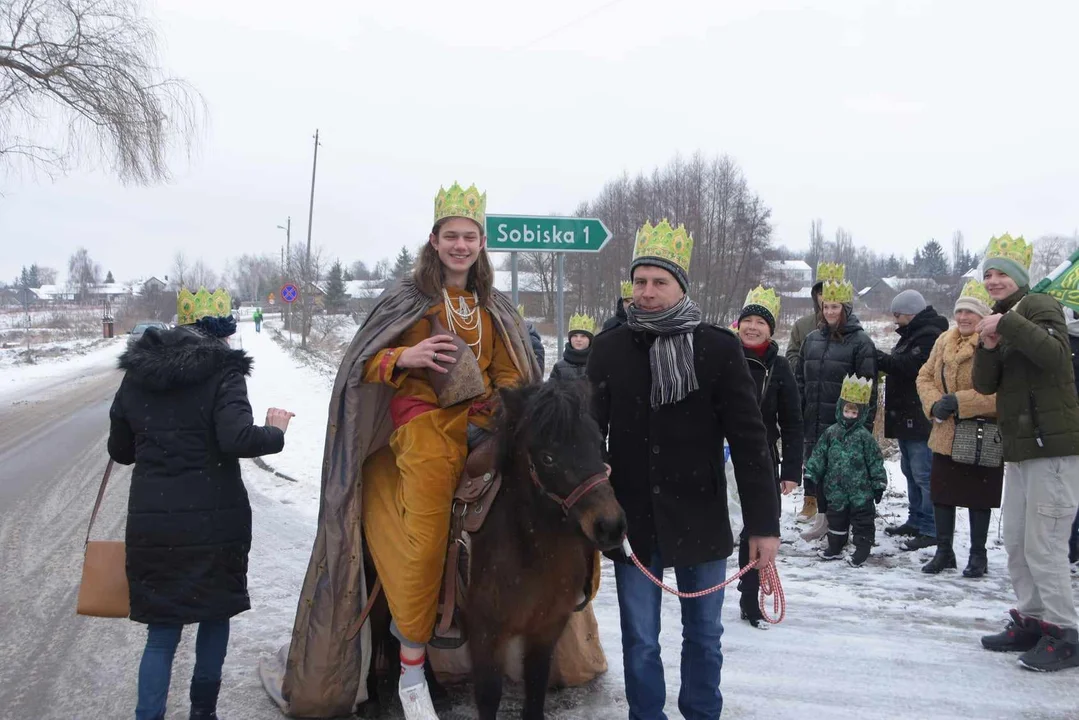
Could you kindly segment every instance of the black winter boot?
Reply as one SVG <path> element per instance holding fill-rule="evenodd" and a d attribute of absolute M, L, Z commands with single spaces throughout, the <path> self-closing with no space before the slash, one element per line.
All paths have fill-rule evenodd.
<path fill-rule="evenodd" d="M 819 553 L 819 557 L 824 560 L 828 561 L 841 559 L 843 554 L 843 549 L 846 544 L 848 539 L 847 534 L 839 534 L 829 530 L 827 536 L 827 541 L 828 547 Z"/>
<path fill-rule="evenodd" d="M 1010 609 L 1009 614 L 1011 619 L 1005 629 L 1000 633 L 982 637 L 981 642 L 985 649 L 996 652 L 1025 652 L 1034 648 L 1039 642 L 1042 636 L 1039 620 L 1021 615 L 1016 609 Z"/>
<path fill-rule="evenodd" d="M 971 534 L 971 548 L 967 567 L 963 572 L 963 576 L 969 578 L 979 578 L 987 574 L 988 568 L 986 544 L 991 518 L 991 510 L 969 510 Z"/>
<path fill-rule="evenodd" d="M 1022 667 L 1032 670 L 1044 672 L 1050 672 L 1079 667 L 1079 632 L 1075 629 L 1064 629 L 1058 626 L 1042 623 L 1043 634 L 1036 647 L 1023 654 L 1018 661 Z"/>
<path fill-rule="evenodd" d="M 221 681 L 192 680 L 190 690 L 191 711 L 188 720 L 221 720 L 216 713 L 216 707 Z"/>
<path fill-rule="evenodd" d="M 934 515 L 937 534 L 936 536 L 937 544 L 934 557 L 922 567 L 922 572 L 928 574 L 938 574 L 946 569 L 956 569 L 957 563 L 953 548 L 953 543 L 955 520 L 955 506 L 942 506 L 936 505 L 934 509 Z"/>
<path fill-rule="evenodd" d="M 872 543 L 860 542 L 856 542 L 854 552 L 848 560 L 849 565 L 856 568 L 863 566 L 870 556 Z"/>

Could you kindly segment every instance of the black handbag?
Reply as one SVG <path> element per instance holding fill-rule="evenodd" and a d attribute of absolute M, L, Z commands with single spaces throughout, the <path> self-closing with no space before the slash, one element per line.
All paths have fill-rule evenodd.
<path fill-rule="evenodd" d="M 992 468 L 1000 468 L 1003 463 L 1003 446 L 998 424 L 994 420 L 983 417 L 960 418 L 957 410 L 955 414 L 955 430 L 951 452 L 952 460 L 961 464 Z M 941 378 L 945 394 L 949 395 L 942 361 Z"/>

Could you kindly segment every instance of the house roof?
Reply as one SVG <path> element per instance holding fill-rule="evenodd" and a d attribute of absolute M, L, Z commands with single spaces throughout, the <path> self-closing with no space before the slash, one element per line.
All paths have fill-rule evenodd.
<path fill-rule="evenodd" d="M 807 286 L 795 291 L 782 291 L 778 294 L 782 297 L 785 297 L 793 299 L 812 299 L 812 286 Z"/>
<path fill-rule="evenodd" d="M 797 271 L 812 272 L 812 268 L 805 262 L 801 260 L 778 260 L 774 261 L 767 261 L 766 265 L 769 269 L 787 271 Z"/>
<path fill-rule="evenodd" d="M 391 281 L 389 280 L 351 280 L 344 283 L 345 291 L 348 296 L 353 299 L 370 299 L 377 298 Z"/>

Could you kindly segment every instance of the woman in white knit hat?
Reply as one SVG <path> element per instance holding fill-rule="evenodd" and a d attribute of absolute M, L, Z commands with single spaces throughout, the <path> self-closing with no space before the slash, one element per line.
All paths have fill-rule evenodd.
<path fill-rule="evenodd" d="M 933 452 L 930 485 L 938 541 L 935 556 L 921 568 L 925 573 L 934 574 L 957 567 L 953 544 L 957 506 L 969 508 L 971 541 L 968 564 L 962 574 L 969 578 L 982 577 L 987 571 L 986 543 L 992 508 L 1000 508 L 1003 482 L 1003 462 L 997 468 L 955 462 L 951 455 L 957 420 L 979 417 L 991 419 L 996 417 L 996 395 L 980 395 L 973 388 L 973 358 L 980 339 L 975 326 L 990 313 L 991 298 L 981 282 L 971 280 L 964 288 L 955 306 L 954 315 L 957 325 L 939 336 L 926 363 L 922 367 L 917 379 L 918 394 L 926 414 L 934 422 L 928 444 Z"/>

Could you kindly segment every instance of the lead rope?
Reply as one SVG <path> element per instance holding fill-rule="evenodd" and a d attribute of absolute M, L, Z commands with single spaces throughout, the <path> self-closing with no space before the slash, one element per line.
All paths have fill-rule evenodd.
<path fill-rule="evenodd" d="M 770 624 L 779 624 L 784 620 L 786 607 L 785 596 L 776 567 L 773 562 L 760 571 L 760 585 L 759 608 L 765 621 Z M 627 537 L 622 540 L 622 551 L 648 579 L 663 590 L 680 598 L 689 599 L 697 598 L 718 592 L 756 567 L 757 561 L 752 561 L 733 576 L 722 583 L 704 590 L 693 592 L 683 592 L 669 586 L 653 575 L 641 562 L 632 550 Z M 773 611 L 776 617 L 769 615 L 765 605 L 768 596 L 772 597 Z"/>

